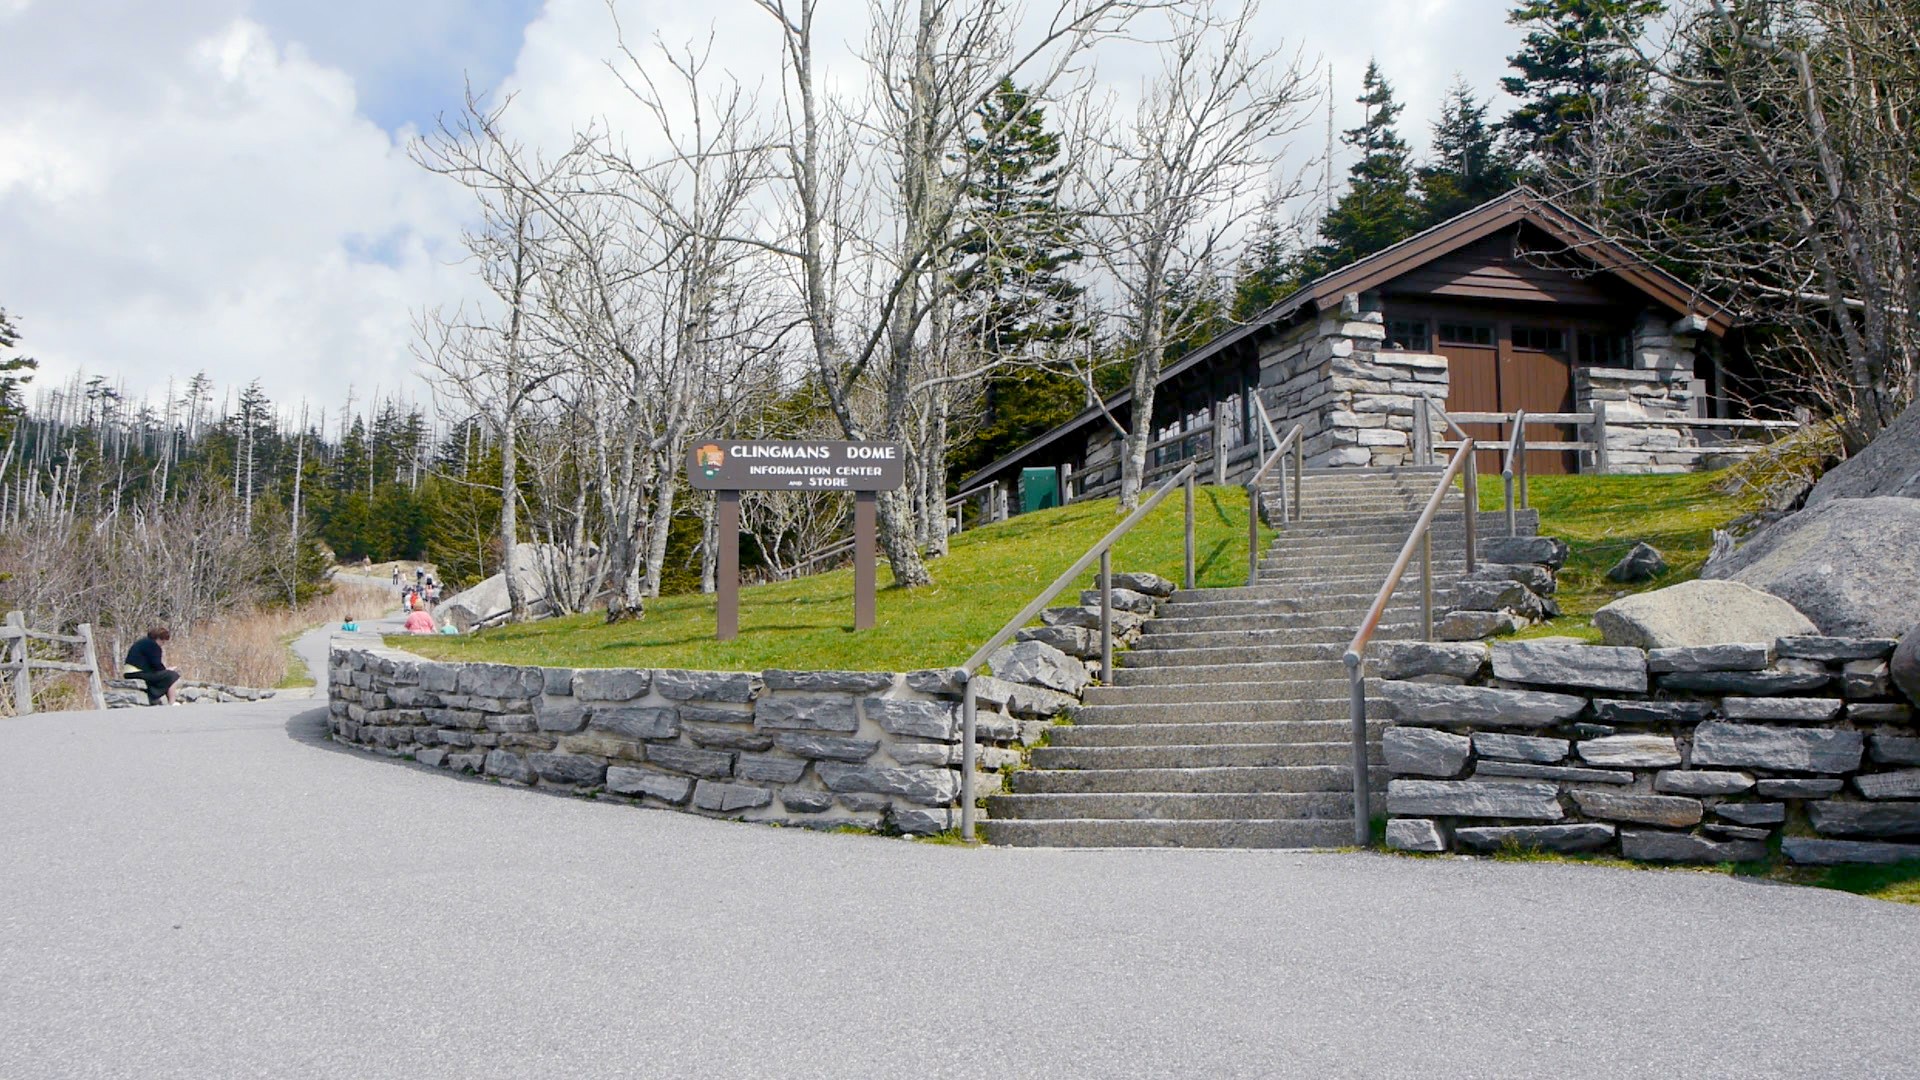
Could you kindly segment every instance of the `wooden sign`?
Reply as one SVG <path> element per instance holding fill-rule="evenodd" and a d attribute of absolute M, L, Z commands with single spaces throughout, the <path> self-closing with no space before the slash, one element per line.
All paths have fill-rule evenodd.
<path fill-rule="evenodd" d="M 855 493 L 855 630 L 865 630 L 874 626 L 877 558 L 877 492 L 896 490 L 905 483 L 904 449 L 898 443 L 819 440 L 714 440 L 689 448 L 687 480 L 694 489 L 717 491 L 718 531 L 716 638 L 723 641 L 737 637 L 739 585 L 738 559 L 739 495 L 742 490 L 843 491 Z"/>

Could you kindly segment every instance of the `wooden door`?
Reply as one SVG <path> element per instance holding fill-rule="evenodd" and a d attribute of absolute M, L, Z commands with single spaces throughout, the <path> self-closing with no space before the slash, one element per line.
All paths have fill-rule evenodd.
<path fill-rule="evenodd" d="M 1453 323 L 1441 321 L 1435 350 L 1448 360 L 1449 390 L 1446 407 L 1449 412 L 1497 412 L 1502 410 L 1499 355 L 1492 324 Z M 1500 425 L 1463 423 L 1462 428 L 1475 439 L 1499 440 L 1502 436 Z M 1482 451 L 1475 454 L 1479 473 L 1498 472 L 1500 468 L 1499 451 Z"/>
<path fill-rule="evenodd" d="M 1532 414 L 1573 412 L 1573 395 L 1570 360 L 1566 348 L 1567 333 L 1561 329 L 1515 325 L 1510 334 L 1511 347 L 1500 377 L 1500 411 L 1510 413 L 1523 409 Z M 1577 470 L 1577 455 L 1571 451 L 1529 450 L 1526 465 L 1530 475 L 1573 473 Z M 1527 435 L 1531 441 L 1569 442 L 1577 439 L 1576 429 L 1570 426 L 1528 424 Z"/>

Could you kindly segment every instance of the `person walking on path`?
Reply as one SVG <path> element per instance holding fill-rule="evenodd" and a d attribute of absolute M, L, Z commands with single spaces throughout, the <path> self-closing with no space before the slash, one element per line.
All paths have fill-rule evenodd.
<path fill-rule="evenodd" d="M 170 639 L 170 631 L 164 625 L 156 625 L 148 630 L 147 634 L 132 645 L 126 656 L 126 677 L 143 682 L 146 686 L 149 705 L 157 705 L 163 698 L 170 704 L 177 704 L 176 685 L 180 678 L 180 672 L 165 667 L 162 644 Z"/>

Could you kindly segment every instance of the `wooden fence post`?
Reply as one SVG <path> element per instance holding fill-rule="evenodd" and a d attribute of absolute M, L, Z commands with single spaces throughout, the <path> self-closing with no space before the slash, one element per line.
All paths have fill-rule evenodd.
<path fill-rule="evenodd" d="M 90 623 L 82 623 L 78 625 L 79 635 L 82 639 L 88 671 L 89 689 L 93 705 L 96 710 L 104 711 L 107 707 L 104 696 L 103 682 L 99 667 L 93 630 Z"/>
<path fill-rule="evenodd" d="M 1603 400 L 1594 400 L 1592 404 L 1593 416 L 1593 428 L 1594 462 L 1596 473 L 1603 475 L 1609 473 L 1609 462 L 1607 428 L 1607 403 Z"/>
<path fill-rule="evenodd" d="M 7 613 L 6 622 L 14 641 L 11 651 L 14 664 L 14 698 L 15 714 L 19 716 L 31 715 L 33 707 L 28 645 L 24 615 L 19 610 Z"/>

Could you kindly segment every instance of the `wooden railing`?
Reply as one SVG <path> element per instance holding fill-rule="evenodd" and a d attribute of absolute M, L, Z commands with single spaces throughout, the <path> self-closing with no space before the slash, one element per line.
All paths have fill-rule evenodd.
<path fill-rule="evenodd" d="M 32 672 L 36 670 L 87 674 L 91 700 L 95 709 L 104 710 L 106 706 L 91 624 L 78 624 L 76 635 L 64 635 L 27 628 L 22 611 L 8 612 L 4 625 L 0 627 L 0 671 L 11 675 L 15 715 L 28 715 L 34 711 L 32 683 Z M 34 658 L 31 654 L 30 643 L 36 641 L 79 648 L 84 662 L 75 663 Z"/>
<path fill-rule="evenodd" d="M 1279 489 L 1281 502 L 1279 526 L 1283 528 L 1288 521 L 1297 519 L 1301 512 L 1301 484 L 1304 471 L 1303 460 L 1304 427 L 1297 424 L 1284 439 L 1278 436 L 1264 406 L 1256 397 L 1255 402 L 1262 427 L 1256 430 L 1256 439 L 1269 436 L 1276 446 L 1244 486 L 1248 497 L 1249 533 L 1247 585 L 1257 586 L 1260 554 L 1259 522 L 1260 516 L 1260 485 L 1273 468 L 1279 467 Z M 1289 498 L 1288 450 L 1292 457 L 1291 494 Z"/>
<path fill-rule="evenodd" d="M 973 841 L 976 829 L 975 788 L 977 707 L 974 677 L 995 651 L 1011 639 L 1061 593 L 1074 584 L 1097 559 L 1099 566 L 1101 662 L 1102 679 L 1111 684 L 1113 678 L 1112 643 L 1111 548 L 1154 510 L 1178 486 L 1185 487 L 1185 580 L 1190 588 L 1195 578 L 1195 554 L 1193 484 L 1198 462 L 1191 462 L 1160 486 L 1133 511 L 1090 548 L 965 661 L 959 669 L 964 682 L 962 702 L 961 829 L 963 839 Z"/>
<path fill-rule="evenodd" d="M 1519 487 L 1519 507 L 1524 510 L 1527 505 L 1527 475 L 1526 454 L 1527 444 L 1525 430 L 1528 420 L 1525 410 L 1517 410 L 1515 416 L 1512 435 L 1507 449 L 1502 470 L 1504 493 L 1504 514 L 1509 538 L 1517 535 L 1517 516 L 1515 500 L 1516 464 Z"/>
<path fill-rule="evenodd" d="M 1449 414 L 1429 397 L 1428 405 L 1446 420 L 1455 440 L 1433 442 L 1432 451 L 1456 450 L 1466 433 L 1458 425 L 1477 423 L 1499 425 L 1511 432 L 1506 439 L 1475 438 L 1482 450 L 1510 451 L 1518 438 L 1528 450 L 1587 453 L 1594 472 L 1605 474 L 1611 469 L 1608 427 L 1668 428 L 1684 431 L 1714 431 L 1766 433 L 1798 430 L 1802 425 L 1798 421 L 1675 417 L 1613 416 L 1606 401 L 1594 401 L 1587 412 L 1556 413 L 1460 411 Z M 1759 447 L 1740 443 L 1719 442 L 1693 446 L 1664 447 L 1660 452 L 1699 455 L 1754 452 Z M 1573 426 L 1586 431 L 1586 438 L 1542 440 L 1528 439 L 1523 432 L 1527 425 Z M 1519 475 L 1524 489 L 1525 465 L 1521 463 Z M 1421 460 L 1431 462 L 1431 454 Z"/>

